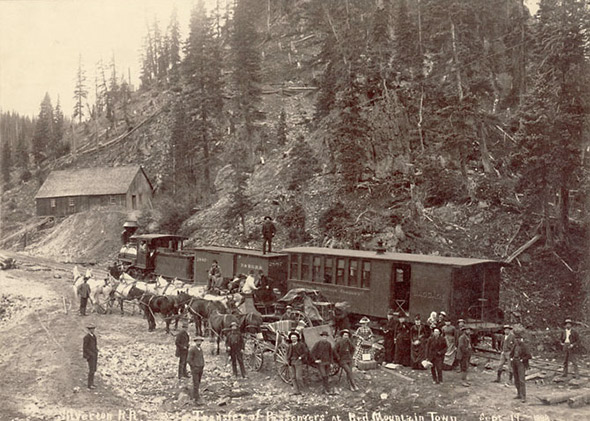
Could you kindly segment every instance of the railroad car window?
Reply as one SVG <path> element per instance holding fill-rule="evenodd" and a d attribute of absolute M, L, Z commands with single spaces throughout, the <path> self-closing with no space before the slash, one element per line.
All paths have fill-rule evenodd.
<path fill-rule="evenodd" d="M 307 255 L 302 255 L 301 268 L 301 279 L 304 280 L 310 280 L 310 264 L 311 256 Z"/>
<path fill-rule="evenodd" d="M 367 261 L 363 261 L 362 273 L 361 282 L 361 287 L 364 288 L 370 288 L 371 268 L 371 262 Z"/>
<path fill-rule="evenodd" d="M 333 273 L 333 258 L 331 257 L 327 257 L 325 258 L 324 267 L 324 282 L 327 283 L 332 283 Z"/>
<path fill-rule="evenodd" d="M 291 256 L 291 260 L 290 277 L 293 279 L 298 279 L 299 274 L 298 273 L 298 267 L 299 255 L 293 255 Z"/>
<path fill-rule="evenodd" d="M 350 260 L 349 265 L 349 271 L 348 284 L 349 286 L 358 287 L 358 275 L 359 273 L 358 268 L 359 262 L 356 260 Z"/>
<path fill-rule="evenodd" d="M 404 282 L 404 269 L 400 268 L 397 268 L 396 271 L 396 282 Z"/>
<path fill-rule="evenodd" d="M 312 276 L 312 281 L 315 282 L 320 282 L 322 281 L 321 276 L 321 257 L 319 256 L 314 256 L 313 258 L 313 262 L 312 271 L 313 269 Z"/>
<path fill-rule="evenodd" d="M 345 259 L 337 259 L 336 283 L 338 285 L 343 285 L 344 283 L 345 263 Z"/>

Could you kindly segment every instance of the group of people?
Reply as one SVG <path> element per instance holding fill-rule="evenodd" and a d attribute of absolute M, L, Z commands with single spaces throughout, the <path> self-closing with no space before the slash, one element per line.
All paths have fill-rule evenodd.
<path fill-rule="evenodd" d="M 246 294 L 250 294 L 257 290 L 259 285 L 264 281 L 264 272 L 260 269 L 257 274 L 253 269 L 249 271 L 248 275 L 241 273 L 236 276 L 231 280 L 223 276 L 217 260 L 214 260 L 208 274 L 208 281 L 206 289 L 207 292 L 214 292 L 227 291 L 230 293 L 235 293 L 240 292 Z"/>
<path fill-rule="evenodd" d="M 333 364 L 338 364 L 346 374 L 348 383 L 350 390 L 354 391 L 358 390 L 353 374 L 352 370 L 355 347 L 351 339 L 349 330 L 345 329 L 341 331 L 333 346 L 329 339 L 329 333 L 325 331 L 320 332 L 320 339 L 313 345 L 311 350 L 309 350 L 301 335 L 300 330 L 296 329 L 288 333 L 288 345 L 286 354 L 286 358 L 289 368 L 290 376 L 295 395 L 301 395 L 303 387 L 303 368 L 304 364 L 314 364 L 319 371 L 322 382 L 323 392 L 328 395 L 333 395 L 334 391 L 329 381 L 330 369 Z"/>

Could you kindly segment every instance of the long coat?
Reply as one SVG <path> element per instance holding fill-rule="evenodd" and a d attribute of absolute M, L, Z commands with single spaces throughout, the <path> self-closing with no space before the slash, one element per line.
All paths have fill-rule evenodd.
<path fill-rule="evenodd" d="M 447 344 L 445 338 L 440 335 L 438 337 L 432 336 L 428 339 L 427 344 L 427 357 L 428 361 L 441 360 L 444 358 L 447 348 Z"/>
<path fill-rule="evenodd" d="M 471 341 L 469 337 L 466 333 L 462 333 L 458 341 L 458 346 L 457 359 L 460 360 L 464 358 L 468 360 L 470 359 L 472 351 Z"/>
<path fill-rule="evenodd" d="M 184 329 L 176 335 L 175 343 L 176 347 L 176 356 L 179 357 L 184 353 L 188 353 L 190 339 L 188 334 Z"/>
<path fill-rule="evenodd" d="M 95 335 L 89 333 L 84 336 L 83 341 L 83 358 L 87 360 L 96 359 L 98 355 L 97 343 L 97 339 Z"/>

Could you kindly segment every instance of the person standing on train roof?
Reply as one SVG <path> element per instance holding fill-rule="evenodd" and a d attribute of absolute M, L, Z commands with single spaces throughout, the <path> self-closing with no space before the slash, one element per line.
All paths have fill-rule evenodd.
<path fill-rule="evenodd" d="M 182 379 L 184 377 L 188 378 L 189 377 L 187 369 L 187 362 L 190 340 L 189 335 L 187 331 L 188 325 L 188 321 L 183 321 L 181 331 L 177 334 L 175 339 L 176 351 L 176 356 L 179 357 L 178 379 Z"/>
<path fill-rule="evenodd" d="M 262 250 L 265 255 L 267 246 L 268 244 L 268 253 L 272 253 L 272 240 L 276 233 L 276 227 L 272 222 L 272 218 L 269 216 L 265 216 L 264 221 L 262 227 L 263 245 Z"/>
<path fill-rule="evenodd" d="M 384 359 L 385 363 L 391 363 L 394 361 L 395 349 L 395 341 L 399 325 L 399 312 L 394 312 L 393 309 L 389 309 L 387 316 L 386 324 L 383 330 L 384 335 L 384 339 L 385 357 Z"/>

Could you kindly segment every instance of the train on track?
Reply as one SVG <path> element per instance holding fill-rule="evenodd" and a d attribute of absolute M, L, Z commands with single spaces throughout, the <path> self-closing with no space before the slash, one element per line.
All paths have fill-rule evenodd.
<path fill-rule="evenodd" d="M 502 262 L 485 259 L 460 258 L 386 252 L 383 248 L 376 251 L 338 249 L 314 247 L 297 247 L 287 248 L 275 253 L 264 254 L 257 250 L 228 247 L 210 246 L 184 248 L 185 237 L 165 234 L 132 235 L 129 242 L 122 247 L 119 254 L 119 260 L 127 272 L 136 278 L 153 274 L 170 279 L 174 278 L 199 285 L 206 285 L 213 260 L 217 261 L 224 277 L 232 278 L 238 274 L 262 270 L 282 294 L 293 288 L 315 289 L 332 302 L 348 301 L 351 313 L 381 318 L 385 318 L 389 308 L 412 315 L 419 314 L 426 316 L 432 311 L 444 311 L 453 319 L 463 318 L 478 326 L 482 330 L 496 330 L 503 317 L 499 308 L 499 302 Z"/>

